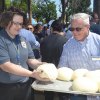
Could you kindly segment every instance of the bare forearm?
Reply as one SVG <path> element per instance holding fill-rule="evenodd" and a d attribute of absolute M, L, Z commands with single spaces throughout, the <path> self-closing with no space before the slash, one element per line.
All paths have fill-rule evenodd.
<path fill-rule="evenodd" d="M 44 63 L 36 59 L 29 59 L 27 63 L 28 63 L 28 65 L 34 69 L 38 67 L 40 65 Z"/>
<path fill-rule="evenodd" d="M 46 81 L 48 80 L 43 79 L 39 76 L 39 72 L 35 71 L 37 70 L 31 71 L 30 71 L 24 68 L 19 65 L 14 64 L 10 62 L 6 62 L 6 63 L 0 65 L 0 69 L 6 72 L 11 73 L 15 75 L 23 76 L 36 78 L 37 80 Z M 40 63 L 38 63 L 38 60 L 36 64 L 36 65 L 38 64 L 42 64 Z"/>
<path fill-rule="evenodd" d="M 32 76 L 32 72 L 24 68 L 19 65 L 14 64 L 9 62 L 5 62 L 7 63 L 0 65 L 0 67 L 3 71 L 17 75 L 23 76 L 30 77 Z"/>

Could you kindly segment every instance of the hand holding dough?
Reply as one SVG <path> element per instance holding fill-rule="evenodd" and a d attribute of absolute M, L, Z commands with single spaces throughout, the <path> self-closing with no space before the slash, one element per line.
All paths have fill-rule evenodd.
<path fill-rule="evenodd" d="M 42 78 L 46 78 L 50 80 L 51 81 L 57 80 L 56 79 L 58 75 L 58 72 L 56 66 L 54 64 L 50 63 L 45 63 L 41 65 L 36 69 L 36 71 L 41 73 L 38 75 Z"/>

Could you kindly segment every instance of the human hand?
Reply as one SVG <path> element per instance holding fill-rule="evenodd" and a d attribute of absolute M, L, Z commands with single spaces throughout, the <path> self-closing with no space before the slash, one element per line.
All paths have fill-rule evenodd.
<path fill-rule="evenodd" d="M 51 81 L 47 78 L 40 77 L 40 74 L 43 72 L 41 72 L 34 70 L 32 74 L 33 77 L 40 81 Z"/>

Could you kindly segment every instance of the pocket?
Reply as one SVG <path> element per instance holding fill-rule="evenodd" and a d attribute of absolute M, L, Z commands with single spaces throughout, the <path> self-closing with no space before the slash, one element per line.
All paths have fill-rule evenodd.
<path fill-rule="evenodd" d="M 100 61 L 100 56 L 91 56 L 92 61 Z"/>

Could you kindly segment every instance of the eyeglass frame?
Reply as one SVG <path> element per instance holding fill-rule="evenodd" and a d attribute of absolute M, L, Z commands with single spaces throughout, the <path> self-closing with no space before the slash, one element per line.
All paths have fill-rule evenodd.
<path fill-rule="evenodd" d="M 27 30 L 32 29 L 34 28 L 27 28 Z"/>
<path fill-rule="evenodd" d="M 83 28 L 79 27 L 73 28 L 74 27 L 70 27 L 69 30 L 73 32 L 74 31 L 80 32 Z"/>
<path fill-rule="evenodd" d="M 17 26 L 20 26 L 18 25 L 23 26 L 23 23 L 19 23 L 19 22 L 12 21 L 13 24 Z"/>

